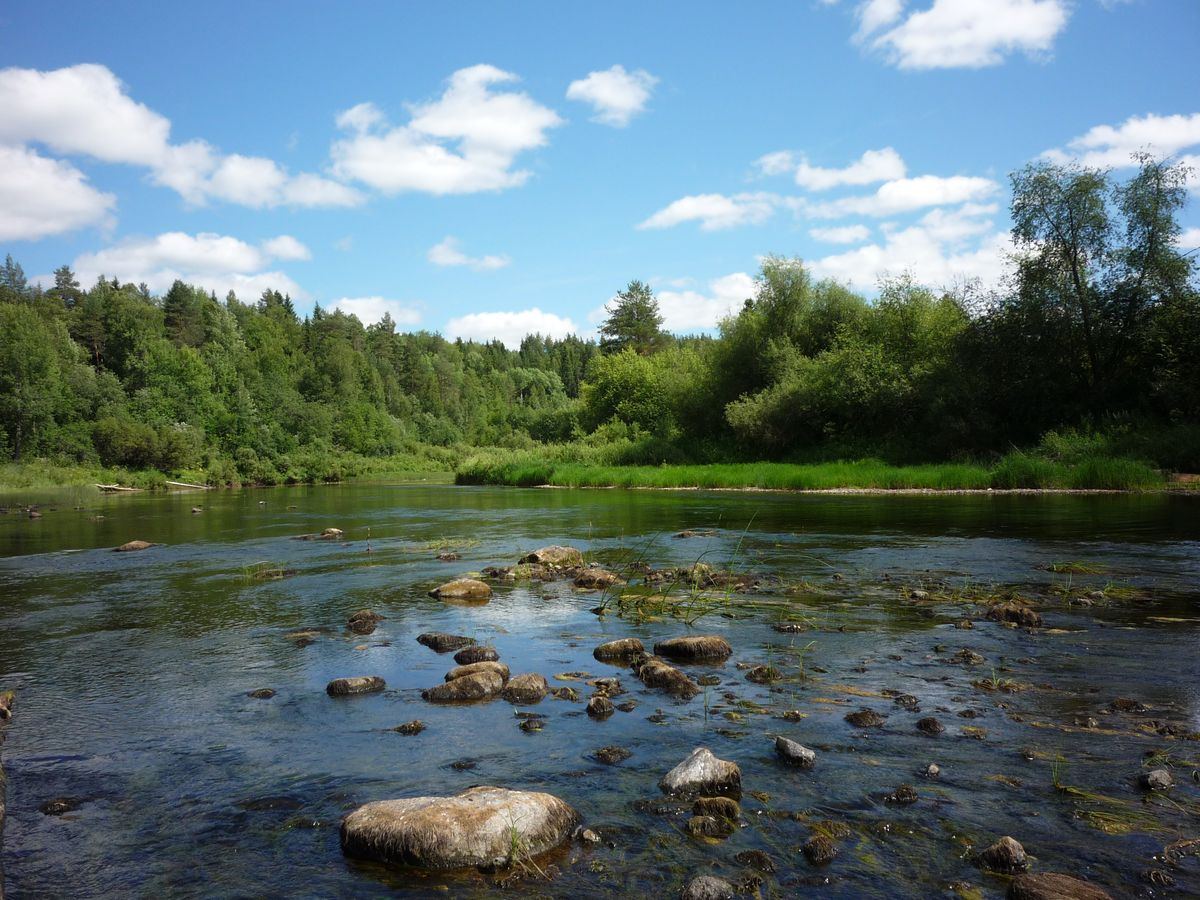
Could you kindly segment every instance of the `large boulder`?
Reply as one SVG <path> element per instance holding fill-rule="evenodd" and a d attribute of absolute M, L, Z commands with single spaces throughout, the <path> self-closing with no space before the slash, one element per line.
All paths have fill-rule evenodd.
<path fill-rule="evenodd" d="M 654 653 L 660 656 L 689 661 L 725 660 L 733 653 L 731 645 L 722 637 L 715 635 L 694 635 L 667 639 L 654 644 Z"/>
<path fill-rule="evenodd" d="M 719 759 L 707 748 L 698 747 L 684 760 L 664 776 L 658 784 L 663 793 L 674 795 L 741 795 L 741 771 L 736 763 Z"/>
<path fill-rule="evenodd" d="M 439 653 L 454 651 L 475 644 L 475 639 L 470 637 L 439 632 L 431 632 L 418 635 L 417 642 Z"/>
<path fill-rule="evenodd" d="M 663 690 L 672 695 L 684 699 L 690 699 L 701 692 L 701 688 L 681 670 L 656 657 L 649 657 L 638 664 L 634 670 L 638 677 L 649 687 Z"/>
<path fill-rule="evenodd" d="M 525 564 L 536 564 L 560 567 L 583 567 L 582 553 L 577 548 L 555 545 L 551 545 L 535 551 L 521 558 L 519 562 Z"/>
<path fill-rule="evenodd" d="M 567 841 L 581 820 L 579 814 L 563 800 L 546 793 L 517 791 L 491 786 L 477 786 L 451 797 L 420 797 L 372 802 L 358 808 L 342 820 L 340 836 L 342 850 L 347 856 L 432 869 L 475 867 L 497 867 L 514 864 L 549 851 Z"/>
<path fill-rule="evenodd" d="M 499 673 L 494 671 L 481 671 L 473 674 L 457 678 L 423 691 L 422 696 L 427 702 L 439 704 L 448 703 L 471 702 L 494 699 L 503 690 L 505 682 Z"/>
<path fill-rule="evenodd" d="M 477 674 L 481 672 L 493 672 L 499 675 L 505 684 L 509 679 L 510 671 L 508 666 L 497 661 L 482 661 L 458 666 L 446 673 L 444 681 L 449 682 L 461 678 Z"/>
<path fill-rule="evenodd" d="M 114 548 L 114 552 L 130 552 L 143 550 L 155 546 L 153 543 L 141 540 L 133 540 Z"/>
<path fill-rule="evenodd" d="M 624 661 L 638 654 L 644 653 L 645 649 L 641 641 L 636 638 L 625 638 L 607 642 L 597 646 L 593 651 L 593 657 L 599 661 Z"/>
<path fill-rule="evenodd" d="M 492 588 L 484 582 L 471 578 L 459 578 L 442 585 L 430 591 L 429 595 L 438 599 L 481 602 L 489 600 L 492 594 Z"/>
<path fill-rule="evenodd" d="M 386 683 L 382 677 L 376 676 L 356 676 L 334 679 L 328 683 L 326 690 L 330 696 L 346 696 L 377 692 L 385 689 Z"/>
<path fill-rule="evenodd" d="M 541 675 L 537 673 L 523 673 L 509 679 L 502 693 L 503 698 L 511 703 L 524 705 L 538 703 L 549 694 L 549 686 L 547 680 Z"/>
<path fill-rule="evenodd" d="M 1008 900 L 1113 900 L 1109 893 L 1090 883 L 1068 875 L 1055 873 L 1021 874 L 1010 883 L 1007 895 Z"/>

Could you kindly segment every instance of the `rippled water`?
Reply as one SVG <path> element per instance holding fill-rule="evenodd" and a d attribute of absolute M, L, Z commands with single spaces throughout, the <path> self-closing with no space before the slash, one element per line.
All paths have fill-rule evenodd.
<path fill-rule="evenodd" d="M 1007 885 L 973 865 L 970 853 L 1010 833 L 1035 857 L 1034 869 L 1082 874 L 1122 896 L 1145 890 L 1138 878 L 1167 842 L 1200 835 L 1200 742 L 1155 734 L 1148 720 L 1200 731 L 1200 498 L 1155 496 L 858 496 L 533 490 L 358 484 L 202 494 L 92 498 L 85 509 L 48 509 L 42 519 L 0 516 L 0 685 L 19 694 L 3 753 L 10 784 L 3 859 L 11 896 L 357 896 L 391 891 L 473 897 L 502 889 L 495 874 L 423 875 L 345 860 L 337 846 L 339 817 L 368 800 L 456 791 L 480 783 L 547 790 L 572 803 L 604 842 L 559 852 L 555 879 L 507 886 L 523 896 L 673 895 L 697 871 L 743 878 L 734 854 L 756 848 L 770 853 L 778 870 L 760 888 L 781 897 L 812 889 L 827 897 L 937 897 L 960 881 L 1000 898 Z M 728 637 L 736 653 L 726 665 L 689 667 L 692 676 L 715 673 L 722 683 L 685 704 L 646 689 L 629 673 L 591 659 L 598 642 L 633 635 L 647 643 L 689 630 L 673 619 L 638 624 L 590 612 L 600 599 L 564 584 L 500 586 L 488 606 L 451 606 L 427 597 L 430 587 L 549 543 L 569 543 L 609 563 L 641 557 L 658 566 L 705 562 L 779 577 L 769 610 L 730 605 L 695 626 Z M 618 674 L 639 707 L 597 723 L 577 704 L 548 697 L 536 709 L 547 718 L 542 732 L 523 733 L 510 703 L 434 708 L 419 698 L 453 663 L 414 641 L 430 629 L 491 641 L 514 672 L 562 673 Z M 700 744 L 743 767 L 742 828 L 722 843 L 686 837 L 687 806 L 660 797 L 657 779 Z M 1048 627 L 1034 636 L 988 622 L 973 603 L 909 603 L 902 586 L 939 592 L 1015 587 L 1042 610 Z M 852 829 L 830 866 L 814 869 L 799 852 L 812 821 L 828 819 Z M 1177 786 L 1167 800 L 1145 800 L 1135 781 L 1148 751 L 1169 751 Z M 776 733 L 798 739 L 820 755 L 811 773 L 780 768 L 771 746 Z M 332 677 L 383 675 L 386 693 L 333 700 L 323 690 Z M 788 679 L 772 687 L 748 684 L 736 662 L 774 663 Z M 346 618 L 366 606 L 388 617 L 369 638 L 345 631 Z M 842 717 L 863 705 L 888 715 L 883 730 L 856 730 Z M 1200 867 L 1194 858 L 1171 870 L 1182 893 L 1200 893 Z M 629 760 L 612 768 L 590 760 L 592 750 L 613 743 L 633 751 Z M 788 636 L 769 627 L 784 614 L 804 615 L 812 630 Z M 888 805 L 882 796 L 907 781 L 921 794 L 912 806 Z M 1061 755 L 1059 781 L 1101 796 L 1089 802 L 1054 789 L 1051 765 Z M 1151 707 L 1142 715 L 1108 714 L 1107 704 L 1121 695 Z M 39 805 L 58 796 L 82 801 L 71 814 L 44 816 Z M 117 555 L 108 549 L 135 537 L 163 543 L 147 552 Z M 346 530 L 344 543 L 292 540 L 331 525 Z M 1066 600 L 1105 586 L 1109 597 L 1091 608 L 1068 607 Z M 248 574 L 263 565 L 297 570 L 290 578 L 259 582 Z M 947 726 L 938 739 L 918 734 L 913 723 L 930 714 Z M 1067 561 L 1087 563 L 1092 574 L 1055 574 L 1038 567 Z M 914 693 L 922 711 L 907 712 L 879 691 Z M 987 658 L 976 668 L 947 662 L 965 646 Z M 1029 688 L 1009 695 L 973 685 L 1010 679 Z M 302 648 L 284 635 L 301 627 L 326 630 Z M 416 737 L 388 730 L 417 717 L 429 727 Z M 683 528 L 716 528 L 712 537 L 674 539 Z M 936 782 L 917 775 L 931 761 L 943 769 Z M 1107 834 L 1096 809 L 1125 823 Z M 462 553 L 455 563 L 433 558 L 443 546 Z M 260 686 L 278 691 L 270 701 L 246 696 Z M 794 723 L 773 715 L 792 708 L 808 714 Z M 976 621 L 973 631 L 953 627 L 965 615 Z"/>

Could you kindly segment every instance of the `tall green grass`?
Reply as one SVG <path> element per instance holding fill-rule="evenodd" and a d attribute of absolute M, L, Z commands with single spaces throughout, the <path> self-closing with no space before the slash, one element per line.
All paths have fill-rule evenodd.
<path fill-rule="evenodd" d="M 1164 487 L 1164 477 L 1143 463 L 1124 459 L 1090 458 L 1074 464 L 1055 462 L 1019 453 L 1010 454 L 994 466 L 960 463 L 913 465 L 892 465 L 876 459 L 798 465 L 766 462 L 696 465 L 624 466 L 562 460 L 540 455 L 535 450 L 482 452 L 467 459 L 455 474 L 457 484 L 552 485 L 570 487 L 666 488 L 816 490 L 855 489 L 897 490 L 1076 489 L 1146 490 Z"/>

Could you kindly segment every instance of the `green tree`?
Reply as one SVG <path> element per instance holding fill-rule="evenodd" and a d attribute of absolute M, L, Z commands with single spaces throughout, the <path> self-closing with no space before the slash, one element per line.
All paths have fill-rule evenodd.
<path fill-rule="evenodd" d="M 600 327 L 600 350 L 605 353 L 617 353 L 627 348 L 644 355 L 654 352 L 662 346 L 665 336 L 661 329 L 663 321 L 657 302 L 649 286 L 635 279 L 625 289 L 617 294 L 606 309 L 607 317 Z"/>

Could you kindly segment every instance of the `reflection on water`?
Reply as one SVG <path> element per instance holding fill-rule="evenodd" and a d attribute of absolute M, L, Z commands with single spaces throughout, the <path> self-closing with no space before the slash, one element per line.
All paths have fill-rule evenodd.
<path fill-rule="evenodd" d="M 675 892 L 702 867 L 736 881 L 748 873 L 733 857 L 746 849 L 765 849 L 778 867 L 762 888 L 785 897 L 828 878 L 827 897 L 929 897 L 962 880 L 1000 898 L 1006 885 L 972 866 L 969 851 L 1008 833 L 1023 841 L 1040 871 L 1070 871 L 1130 894 L 1165 843 L 1200 831 L 1200 795 L 1187 763 L 1200 761 L 1200 744 L 1142 728 L 1151 719 L 1182 732 L 1200 730 L 1200 499 L 1168 496 L 818 496 L 348 485 L 180 495 L 89 498 L 84 509 L 46 508 L 43 519 L 0 516 L 0 685 L 20 695 L 3 753 L 10 778 L 4 866 L 13 895 L 353 896 L 394 888 L 464 897 L 497 890 L 490 875 L 422 876 L 344 860 L 338 848 L 338 818 L 368 799 L 457 791 L 480 782 L 549 790 L 576 806 L 605 842 L 558 854 L 556 879 L 516 890 L 567 897 Z M 605 561 L 643 557 L 657 566 L 707 562 L 780 577 L 773 609 L 707 616 L 698 627 L 726 635 L 737 651 L 726 665 L 691 668 L 722 683 L 681 705 L 590 656 L 595 643 L 629 635 L 651 642 L 687 629 L 671 620 L 635 624 L 589 612 L 599 601 L 564 584 L 502 586 L 486 607 L 448 606 L 425 596 L 439 582 L 553 542 L 570 543 Z M 514 672 L 619 674 L 638 707 L 599 723 L 583 714 L 583 705 L 547 698 L 543 731 L 524 733 L 506 701 L 465 708 L 430 707 L 418 696 L 453 664 L 414 641 L 430 629 L 490 640 Z M 661 802 L 656 780 L 700 743 L 743 768 L 743 828 L 718 845 L 685 836 L 688 807 Z M 1048 627 L 1036 636 L 1000 627 L 967 602 L 911 603 L 901 588 L 923 586 L 939 594 L 1013 586 L 1036 599 Z M 814 818 L 842 821 L 852 829 L 831 866 L 814 870 L 799 852 Z M 1135 782 L 1145 752 L 1166 750 L 1176 765 L 1171 803 L 1144 802 Z M 384 694 L 334 701 L 323 692 L 328 679 L 354 674 L 381 674 L 389 685 Z M 820 754 L 811 773 L 779 768 L 771 748 L 776 733 L 797 739 Z M 736 663 L 770 661 L 789 677 L 774 687 L 749 684 Z M 369 638 L 344 630 L 348 616 L 366 606 L 388 617 Z M 855 730 L 843 715 L 864 705 L 888 715 L 881 731 Z M 1052 761 L 1061 754 L 1060 780 L 1102 796 L 1091 805 L 1052 787 Z M 611 768 L 588 757 L 602 745 L 623 745 L 633 757 Z M 1194 859 L 1173 871 L 1181 890 L 1200 891 L 1200 868 Z M 885 804 L 883 796 L 907 781 L 922 797 L 912 807 Z M 1114 697 L 1133 697 L 1151 709 L 1140 717 L 1106 712 Z M 803 616 L 811 630 L 791 636 L 770 629 L 781 615 Z M 59 796 L 84 801 L 58 818 L 40 813 L 39 804 Z M 109 549 L 136 537 L 164 544 L 138 554 L 114 554 Z M 918 734 L 913 723 L 932 714 L 947 726 L 939 739 Z M 345 529 L 346 542 L 292 540 L 331 526 Z M 977 668 L 947 662 L 964 647 L 986 658 Z M 284 637 L 300 628 L 327 629 L 306 647 Z M 921 711 L 904 710 L 880 691 L 918 696 Z M 388 730 L 418 717 L 429 727 L 416 737 Z M 281 581 L 252 578 L 264 566 L 297 570 Z M 714 537 L 673 539 L 683 528 L 717 528 Z M 1101 588 L 1106 597 L 1088 607 L 1067 603 Z M 931 761 L 943 769 L 937 782 L 916 776 Z M 270 701 L 246 696 L 259 686 L 276 689 Z M 807 715 L 797 722 L 772 716 L 791 708 Z M 454 563 L 434 559 L 441 548 L 462 554 Z M 1075 574 L 1043 568 L 1068 561 Z"/>

